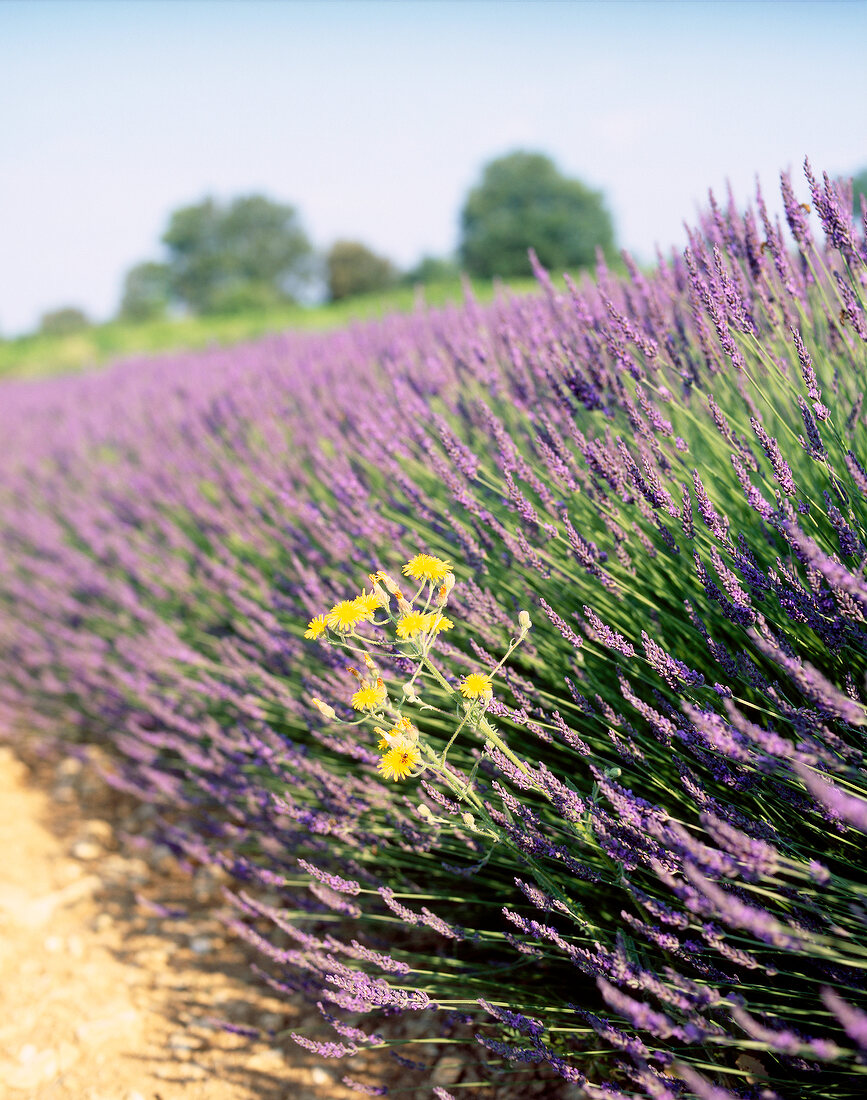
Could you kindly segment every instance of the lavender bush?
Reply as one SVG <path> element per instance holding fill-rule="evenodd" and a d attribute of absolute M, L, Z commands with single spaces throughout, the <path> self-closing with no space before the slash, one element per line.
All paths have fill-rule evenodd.
<path fill-rule="evenodd" d="M 851 224 L 849 196 L 806 166 L 810 202 L 824 230 L 819 242 L 787 176 L 781 178 L 788 234 L 758 193 L 754 211 L 712 203 L 684 254 L 616 280 L 601 266 L 592 285 L 559 290 L 540 269 L 541 295 L 400 317 L 326 336 L 285 336 L 235 350 L 130 364 L 96 375 L 2 388 L 2 710 L 9 729 L 23 720 L 116 746 L 115 783 L 161 810 L 160 837 L 188 861 L 220 866 L 233 875 L 231 927 L 262 951 L 261 978 L 276 989 L 307 994 L 336 1032 L 333 1042 L 296 1041 L 347 1063 L 348 1082 L 369 1051 L 391 1047 L 412 1089 L 424 1094 L 431 1045 L 482 1055 L 490 1083 L 544 1077 L 589 1097 L 860 1097 L 867 1073 L 867 784 L 864 773 L 867 456 L 861 387 L 867 352 L 865 228 Z M 391 1019 L 403 1015 L 426 1021 L 414 1038 Z"/>

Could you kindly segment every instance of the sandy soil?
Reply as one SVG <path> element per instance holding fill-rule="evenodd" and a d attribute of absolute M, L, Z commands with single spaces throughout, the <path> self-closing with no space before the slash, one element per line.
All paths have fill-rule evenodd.
<path fill-rule="evenodd" d="M 202 869 L 192 878 L 180 872 L 167 850 L 141 856 L 122 836 L 135 832 L 147 810 L 117 797 L 75 759 L 25 765 L 6 747 L 0 747 L 0 1099 L 18 1100 L 349 1100 L 360 1095 L 338 1083 L 345 1072 L 360 1076 L 355 1067 L 322 1064 L 288 1039 L 254 1040 L 225 1031 L 218 1020 L 277 1033 L 291 1028 L 310 1032 L 310 1010 L 250 988 L 247 950 L 226 938 L 224 929 L 208 914 L 220 885 Z M 187 910 L 184 917 L 164 920 L 155 905 Z"/>
<path fill-rule="evenodd" d="M 480 1089 L 481 1056 L 454 1055 L 448 1045 L 424 1042 L 430 1022 L 420 1013 L 380 1026 L 402 1042 L 395 1050 L 427 1067 L 409 1071 L 379 1049 L 346 1061 L 324 1062 L 292 1042 L 291 1031 L 334 1041 L 338 1037 L 309 1005 L 277 997 L 253 982 L 253 949 L 229 935 L 214 914 L 221 906 L 223 884 L 208 869 L 181 869 L 168 850 L 136 844 L 146 827 L 150 809 L 110 789 L 94 767 L 69 756 L 43 757 L 22 746 L 19 754 L 0 744 L 0 1100 L 357 1100 L 362 1094 L 340 1084 L 345 1073 L 368 1085 L 388 1084 L 389 1094 L 405 1100 L 429 1100 L 438 1084 L 464 1100 L 578 1100 L 579 1088 L 528 1067 L 508 1071 Z M 259 1031 L 259 1039 L 225 1030 L 225 1024 Z"/>

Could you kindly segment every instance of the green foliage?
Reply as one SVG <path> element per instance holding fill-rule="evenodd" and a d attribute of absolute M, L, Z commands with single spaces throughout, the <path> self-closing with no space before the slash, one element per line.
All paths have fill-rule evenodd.
<path fill-rule="evenodd" d="M 126 273 L 120 309 L 120 317 L 130 321 L 143 321 L 159 317 L 165 314 L 169 302 L 171 277 L 170 270 L 166 264 L 150 261 L 145 261 L 134 266 Z"/>
<path fill-rule="evenodd" d="M 333 301 L 383 290 L 395 283 L 397 279 L 397 272 L 390 260 L 375 253 L 360 241 L 338 240 L 331 247 L 326 256 L 326 267 L 329 298 Z"/>
<path fill-rule="evenodd" d="M 261 302 L 265 288 L 271 301 L 292 301 L 308 284 L 312 275 L 312 247 L 300 224 L 294 207 L 272 201 L 260 194 L 237 198 L 224 207 L 210 197 L 197 204 L 176 210 L 162 239 L 169 252 L 170 287 L 173 296 L 194 313 L 218 313 L 228 305 L 229 312 L 237 310 L 239 302 L 254 300 Z"/>
<path fill-rule="evenodd" d="M 39 332 L 47 335 L 62 336 L 80 332 L 88 328 L 90 322 L 87 316 L 80 308 L 69 306 L 59 308 L 42 315 L 39 324 Z"/>
<path fill-rule="evenodd" d="M 460 254 L 463 265 L 470 274 L 484 277 L 529 275 L 531 270 L 527 252 L 532 246 L 543 266 L 555 272 L 592 265 L 597 247 L 609 252 L 614 246 L 613 226 L 601 194 L 590 189 L 579 181 L 563 176 L 550 158 L 541 154 L 518 151 L 493 161 L 485 167 L 481 183 L 470 192 L 462 209 Z"/>
<path fill-rule="evenodd" d="M 856 219 L 860 219 L 861 215 L 861 206 L 859 196 L 863 194 L 867 204 L 867 166 L 853 177 L 853 211 Z"/>
<path fill-rule="evenodd" d="M 439 257 L 426 255 L 412 268 L 404 274 L 401 281 L 409 285 L 438 283 L 448 281 L 457 280 L 459 276 L 459 267 L 453 258 L 445 257 Z"/>

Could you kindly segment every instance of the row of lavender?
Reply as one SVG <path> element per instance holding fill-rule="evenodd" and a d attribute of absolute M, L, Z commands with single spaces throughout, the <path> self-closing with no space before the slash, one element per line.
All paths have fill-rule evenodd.
<path fill-rule="evenodd" d="M 482 1055 L 492 1082 L 524 1074 L 579 1084 L 589 1097 L 856 1097 L 867 1083 L 867 914 L 865 734 L 867 445 L 860 387 L 867 356 L 867 248 L 846 196 L 807 173 L 825 241 L 813 241 L 807 212 L 782 178 L 789 234 L 759 201 L 746 215 L 713 204 L 683 255 L 617 280 L 601 269 L 593 286 L 557 291 L 542 271 L 540 296 L 396 318 L 325 337 L 281 337 L 242 349 L 128 365 L 98 375 L 3 387 L 1 485 L 3 718 L 110 740 L 119 752 L 116 781 L 163 811 L 162 837 L 188 860 L 219 865 L 234 875 L 232 927 L 262 950 L 261 979 L 316 1001 L 336 1036 L 316 1049 L 355 1065 L 389 1045 L 414 1089 L 427 1065 L 387 1017 L 423 1013 L 423 1040 Z M 382 619 L 304 640 L 308 622 L 423 551 L 453 563 L 448 630 L 412 637 L 405 616 L 428 607 L 393 606 L 405 630 L 381 645 Z M 427 755 L 402 783 L 384 780 L 369 714 L 384 716 L 392 699 Z M 354 647 L 352 665 L 375 664 L 384 694 L 357 718 L 342 640 Z M 494 688 L 461 706 L 455 687 L 474 675 Z"/>

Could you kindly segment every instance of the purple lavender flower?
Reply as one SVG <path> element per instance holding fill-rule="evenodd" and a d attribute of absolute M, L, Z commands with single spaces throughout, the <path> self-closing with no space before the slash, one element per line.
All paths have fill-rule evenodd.
<path fill-rule="evenodd" d="M 821 996 L 826 1006 L 835 1016 L 849 1037 L 863 1051 L 867 1051 L 867 1013 L 857 1009 L 848 1003 L 833 990 L 827 987 L 822 989 Z"/>

